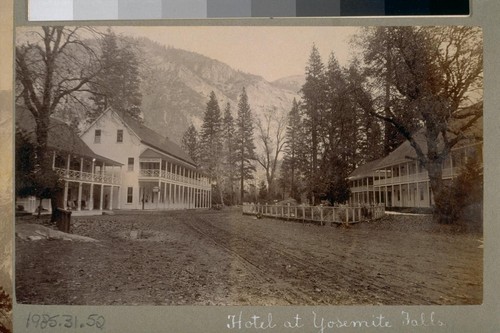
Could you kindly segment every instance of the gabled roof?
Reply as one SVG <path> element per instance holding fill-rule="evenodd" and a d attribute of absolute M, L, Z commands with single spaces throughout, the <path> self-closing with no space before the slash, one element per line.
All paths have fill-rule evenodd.
<path fill-rule="evenodd" d="M 73 154 L 84 157 L 95 158 L 96 160 L 103 161 L 109 165 L 123 165 L 120 163 L 94 153 L 78 135 L 65 123 L 57 119 L 51 117 L 50 119 L 47 143 L 48 148 L 50 149 Z M 20 129 L 27 134 L 33 142 L 36 140 L 35 131 L 36 124 L 32 113 L 23 106 L 16 106 L 15 115 L 16 127 Z"/>
<path fill-rule="evenodd" d="M 376 169 L 390 166 L 410 161 L 415 161 L 417 155 L 415 150 L 408 140 L 406 140 L 398 147 L 388 155 L 382 158 L 365 164 L 359 167 L 350 174 L 349 179 L 353 179 L 365 177 L 373 175 Z M 421 148 L 423 153 L 427 155 L 427 141 L 424 130 L 421 130 L 414 135 L 414 139 Z M 465 136 L 465 138 L 452 149 L 456 149 L 465 145 L 469 144 L 475 140 L 474 135 Z M 441 135 L 438 144 L 438 149 L 442 149 L 443 143 Z M 477 132 L 472 134 L 477 135 Z"/>
<path fill-rule="evenodd" d="M 362 165 L 357 168 L 349 175 L 348 179 L 353 180 L 353 179 L 357 179 L 369 176 L 373 176 L 374 172 L 374 171 L 378 166 L 384 159 L 385 158 L 381 158 L 376 160 L 368 162 Z"/>
<path fill-rule="evenodd" d="M 382 161 L 376 166 L 381 168 L 383 167 L 390 166 L 396 164 L 410 161 L 414 161 L 417 156 L 415 149 L 411 145 L 409 141 L 405 140 L 401 145 L 384 158 L 383 157 Z M 423 132 L 424 131 L 420 131 L 414 135 L 414 139 L 418 144 L 421 148 L 424 154 L 428 153 L 427 152 L 427 145 L 426 138 Z"/>
<path fill-rule="evenodd" d="M 108 112 L 122 121 L 139 139 L 143 143 L 163 153 L 171 156 L 191 165 L 192 167 L 196 167 L 196 163 L 192 159 L 181 147 L 169 139 L 159 134 L 133 118 L 124 114 L 120 114 L 110 108 L 108 108 L 105 112 L 98 117 L 90 126 L 86 128 L 84 132 L 88 131 L 91 128 Z"/>
<path fill-rule="evenodd" d="M 169 139 L 159 134 L 153 130 L 147 127 L 143 124 L 132 118 L 128 116 L 122 115 L 118 115 L 124 122 L 139 138 L 141 142 L 166 154 L 170 155 L 196 167 L 196 164 L 186 152 L 179 146 L 175 143 Z"/>

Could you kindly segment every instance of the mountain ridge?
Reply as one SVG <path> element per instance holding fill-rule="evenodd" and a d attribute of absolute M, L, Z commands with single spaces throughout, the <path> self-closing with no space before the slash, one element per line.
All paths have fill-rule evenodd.
<path fill-rule="evenodd" d="M 163 45 L 144 37 L 138 38 L 127 37 L 128 42 L 135 45 L 138 49 L 141 62 L 141 91 L 143 95 L 142 107 L 145 124 L 161 134 L 168 137 L 177 143 L 181 141 L 183 133 L 191 123 L 199 129 L 203 120 L 203 116 L 210 92 L 214 91 L 222 111 L 227 103 L 231 104 L 233 116 L 236 116 L 238 98 L 244 86 L 247 93 L 250 106 L 256 118 L 260 118 L 266 109 L 273 107 L 287 113 L 290 109 L 294 98 L 299 98 L 298 93 L 286 88 L 284 84 L 270 82 L 258 75 L 242 72 L 216 59 L 194 52 Z"/>

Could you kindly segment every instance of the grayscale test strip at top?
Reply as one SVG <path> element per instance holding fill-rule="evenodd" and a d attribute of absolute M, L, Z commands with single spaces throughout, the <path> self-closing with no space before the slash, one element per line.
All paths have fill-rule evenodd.
<path fill-rule="evenodd" d="M 281 17 L 320 17 L 359 16 L 442 15 L 470 15 L 469 0 L 416 0 L 410 1 L 388 0 L 28 0 L 28 20 L 33 21 L 70 21 L 93 20 L 192 19 L 217 18 Z"/>

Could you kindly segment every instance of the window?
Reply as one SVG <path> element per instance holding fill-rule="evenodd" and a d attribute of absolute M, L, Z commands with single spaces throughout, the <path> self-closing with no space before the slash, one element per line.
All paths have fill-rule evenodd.
<path fill-rule="evenodd" d="M 122 129 L 118 129 L 117 132 L 117 143 L 122 143 L 123 141 L 123 131 Z"/>
<path fill-rule="evenodd" d="M 424 199 L 424 192 L 423 188 L 420 188 L 420 200 L 423 201 Z"/>
<path fill-rule="evenodd" d="M 95 132 L 94 143 L 101 143 L 101 131 L 100 129 L 96 129 Z"/>
<path fill-rule="evenodd" d="M 127 203 L 132 203 L 133 201 L 133 187 L 128 187 L 127 190 Z"/>
<path fill-rule="evenodd" d="M 128 171 L 133 171 L 134 169 L 134 159 L 133 157 L 129 157 L 128 160 Z"/>

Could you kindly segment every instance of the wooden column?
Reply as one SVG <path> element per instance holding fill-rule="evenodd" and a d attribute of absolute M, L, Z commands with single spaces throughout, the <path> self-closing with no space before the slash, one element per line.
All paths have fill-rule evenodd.
<path fill-rule="evenodd" d="M 385 201 L 384 199 L 385 203 L 385 206 L 388 207 L 389 202 L 387 194 L 387 184 L 384 188 L 385 194 Z"/>
<path fill-rule="evenodd" d="M 64 202 L 63 207 L 64 209 L 68 209 L 68 204 L 67 206 L 68 198 L 68 182 L 66 179 L 64 182 L 64 191 L 63 198 Z"/>
<path fill-rule="evenodd" d="M 68 186 L 69 188 L 68 180 L 65 180 L 64 197 L 64 206 L 67 210 L 69 208 L 67 202 L 68 204 Z M 66 173 L 66 177 L 69 177 L 70 163 L 70 161 L 71 157 L 69 153 L 67 158 Z"/>
<path fill-rule="evenodd" d="M 104 189 L 104 185 L 105 184 L 101 183 L 100 196 L 99 210 L 103 210 Z"/>
<path fill-rule="evenodd" d="M 111 185 L 110 190 L 109 203 L 108 208 L 109 210 L 113 210 L 113 197 L 114 187 L 115 186 Z"/>
<path fill-rule="evenodd" d="M 78 192 L 77 207 L 77 211 L 81 211 L 82 190 L 82 182 L 80 181 L 78 184 Z M 80 174 L 79 176 L 80 180 L 82 179 L 83 173 L 83 158 L 80 158 Z"/>
<path fill-rule="evenodd" d="M 94 174 L 95 162 L 95 158 L 92 159 L 91 174 L 91 180 L 90 189 L 89 206 L 89 210 L 93 210 L 94 208 Z"/>
<path fill-rule="evenodd" d="M 117 208 L 118 210 L 121 209 L 121 186 L 116 187 L 118 188 L 117 197 Z"/>
<path fill-rule="evenodd" d="M 167 204 L 167 184 L 169 184 L 165 182 L 164 184 L 163 193 L 163 205 L 164 209 L 166 208 Z M 166 170 L 165 170 L 166 172 L 168 171 Z"/>
<path fill-rule="evenodd" d="M 68 154 L 67 163 L 66 174 L 67 178 L 69 176 L 70 164 L 70 158 L 71 160 L 70 154 Z"/>

